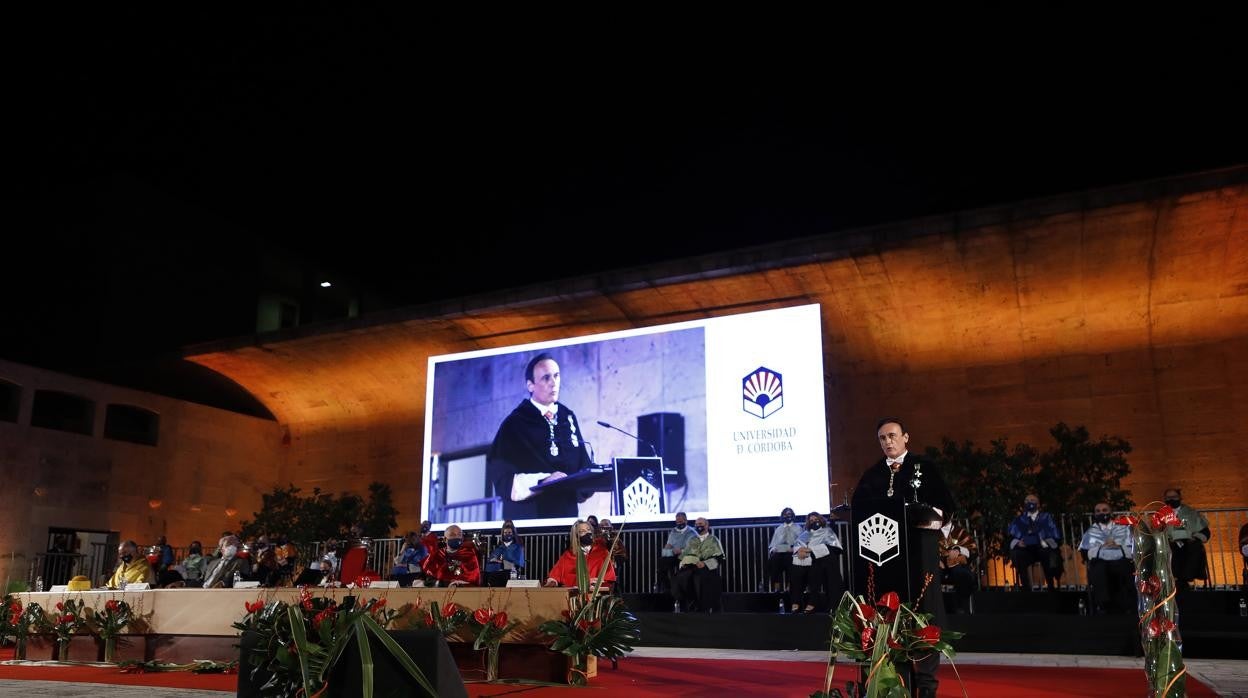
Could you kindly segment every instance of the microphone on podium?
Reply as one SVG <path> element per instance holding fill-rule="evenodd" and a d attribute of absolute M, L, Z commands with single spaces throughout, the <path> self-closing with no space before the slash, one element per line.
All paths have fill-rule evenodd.
<path fill-rule="evenodd" d="M 614 426 L 604 421 L 598 420 L 597 424 L 605 428 L 612 429 L 620 432 L 649 447 L 653 456 L 658 457 L 657 450 L 653 444 L 648 441 L 644 440 L 639 437 L 624 430 Z"/>

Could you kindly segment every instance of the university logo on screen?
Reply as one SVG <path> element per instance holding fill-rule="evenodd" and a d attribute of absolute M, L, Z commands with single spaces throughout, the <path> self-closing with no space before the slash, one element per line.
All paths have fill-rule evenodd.
<path fill-rule="evenodd" d="M 784 407 L 782 374 L 765 367 L 761 366 L 742 379 L 743 404 L 744 411 L 764 420 Z"/>

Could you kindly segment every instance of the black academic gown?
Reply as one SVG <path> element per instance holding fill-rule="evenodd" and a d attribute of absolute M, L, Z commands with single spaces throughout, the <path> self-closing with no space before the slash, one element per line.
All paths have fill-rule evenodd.
<path fill-rule="evenodd" d="M 549 425 L 545 416 L 526 398 L 505 418 L 498 430 L 487 458 L 487 473 L 497 495 L 503 499 L 503 518 L 515 520 L 541 518 L 564 518 L 577 516 L 577 492 L 575 487 L 556 488 L 522 501 L 511 501 L 513 476 L 518 473 L 551 473 L 558 471 L 571 475 L 591 465 L 585 446 L 581 423 L 572 410 L 562 404 L 558 405 L 554 436 L 557 455 L 552 455 Z"/>
<path fill-rule="evenodd" d="M 882 500 L 893 506 L 899 500 L 940 509 L 946 522 L 953 513 L 955 502 L 937 468 L 912 453 L 907 453 L 902 465 L 893 478 L 893 497 L 888 497 L 889 469 L 884 458 L 879 460 L 864 473 L 854 491 L 851 506 L 855 525 L 863 517 L 863 513 L 882 508 Z M 874 587 L 877 599 L 888 591 L 896 591 L 903 602 L 917 602 L 918 610 L 933 614 L 932 622 L 939 627 L 945 626 L 945 613 L 940 591 L 941 576 L 938 545 L 941 535 L 940 531 L 908 527 L 902 535 L 906 542 L 903 552 L 909 565 L 886 564 L 877 570 Z M 899 670 L 921 693 L 935 695 L 940 655 L 932 652 L 927 658 L 915 663 L 913 681 L 909 679 L 911 666 L 898 666 Z M 856 559 L 853 565 L 857 593 L 865 595 L 865 563 Z M 913 506 L 906 510 L 911 524 L 914 518 L 930 510 Z M 923 587 L 927 573 L 934 575 L 921 600 L 914 598 Z M 916 469 L 921 473 L 917 488 L 913 487 Z M 856 543 L 853 547 L 856 557 L 858 550 Z M 909 572 L 908 585 L 906 577 L 907 568 Z"/>
<path fill-rule="evenodd" d="M 908 452 L 901 467 L 893 479 L 893 498 L 888 497 L 889 470 L 884 459 L 879 460 L 864 473 L 854 491 L 851 506 L 855 521 L 860 520 L 860 513 L 872 510 L 874 504 L 881 501 L 917 503 L 940 509 L 946 522 L 955 508 L 954 500 L 938 469 L 927 461 Z M 924 575 L 929 572 L 935 576 L 923 598 L 922 610 L 937 614 L 937 622 L 943 617 L 943 605 L 939 599 L 940 575 L 938 545 L 940 534 L 939 530 L 924 530 L 910 527 L 904 535 L 907 540 L 907 554 L 909 558 L 909 582 L 907 586 L 903 566 L 890 566 L 900 574 L 888 574 L 879 569 L 874 583 L 877 596 L 889 591 L 896 591 L 903 601 L 913 601 L 911 594 L 917 595 L 924 582 Z M 917 491 L 911 483 L 915 478 L 916 466 L 921 474 Z M 858 594 L 865 592 L 865 583 L 856 576 Z M 915 507 L 911 507 L 909 511 L 913 519 Z"/>

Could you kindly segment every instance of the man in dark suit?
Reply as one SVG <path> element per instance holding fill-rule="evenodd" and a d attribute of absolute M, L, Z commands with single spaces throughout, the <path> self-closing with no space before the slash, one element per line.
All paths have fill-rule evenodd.
<path fill-rule="evenodd" d="M 900 418 L 886 417 L 877 423 L 877 439 L 885 456 L 864 473 L 854 491 L 851 505 L 856 522 L 868 512 L 894 507 L 899 511 L 904 507 L 907 530 L 901 534 L 906 546 L 900 551 L 907 565 L 883 565 L 877 570 L 875 582 L 877 596 L 894 590 L 905 602 L 918 601 L 916 610 L 934 614 L 933 624 L 944 626 L 944 611 L 940 596 L 939 540 L 941 526 L 951 517 L 954 507 L 953 498 L 936 467 L 908 451 L 909 437 Z M 914 695 L 924 698 L 935 697 L 940 654 L 934 652 L 913 667 L 913 681 L 906 682 L 914 688 Z M 921 600 L 911 598 L 923 588 L 927 573 L 933 576 Z M 911 668 L 898 666 L 904 677 Z"/>
<path fill-rule="evenodd" d="M 237 572 L 242 578 L 251 574 L 250 563 L 246 558 L 237 556 L 242 543 L 237 536 L 231 534 L 222 538 L 219 542 L 219 556 L 210 561 L 205 571 L 203 588 L 233 588 L 233 575 Z"/>
<path fill-rule="evenodd" d="M 561 377 L 558 363 L 548 354 L 543 353 L 533 358 L 526 367 L 525 378 L 529 395 L 502 421 L 487 458 L 487 472 L 497 495 L 504 500 L 502 518 L 514 520 L 545 518 L 568 518 L 577 516 L 578 495 L 575 488 L 561 488 L 533 493 L 532 487 L 557 481 L 590 466 L 579 421 L 571 409 L 558 402 Z"/>

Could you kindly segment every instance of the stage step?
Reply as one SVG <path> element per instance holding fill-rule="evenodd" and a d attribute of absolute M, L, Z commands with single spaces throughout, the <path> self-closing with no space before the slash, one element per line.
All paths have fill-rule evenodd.
<path fill-rule="evenodd" d="M 984 614 L 968 615 L 949 615 L 945 626 L 967 634 L 954 645 L 960 652 L 1029 653 L 1140 656 L 1141 646 L 1135 617 L 1126 615 L 1086 616 L 1046 613 L 1006 614 Z M 828 650 L 830 618 L 827 614 L 791 615 L 752 613 L 699 613 L 639 612 L 642 646 L 718 648 L 764 650 Z M 1242 648 L 1248 641 L 1248 619 L 1225 614 L 1213 615 L 1190 613 L 1180 615 L 1180 628 L 1184 638 L 1184 656 L 1210 658 L 1242 658 Z"/>
<path fill-rule="evenodd" d="M 1033 591 L 1029 592 L 990 589 L 974 593 L 973 600 L 975 614 L 1079 614 L 1079 600 L 1083 599 L 1090 613 L 1091 599 L 1086 590 Z M 1238 604 L 1244 593 L 1237 590 L 1202 590 L 1198 589 L 1178 595 L 1182 612 L 1212 615 L 1238 615 Z M 723 611 L 727 613 L 759 613 L 774 614 L 778 612 L 780 596 L 772 593 L 724 593 L 722 597 Z M 672 612 L 674 600 L 668 593 L 624 594 L 625 603 L 636 612 Z M 952 592 L 945 592 L 947 608 L 952 602 Z"/>

